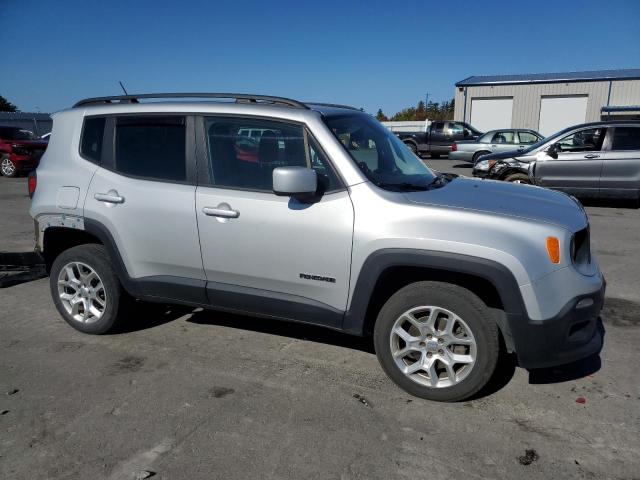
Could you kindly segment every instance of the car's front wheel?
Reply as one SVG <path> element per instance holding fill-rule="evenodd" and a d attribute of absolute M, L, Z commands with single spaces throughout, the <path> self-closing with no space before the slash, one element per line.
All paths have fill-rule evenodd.
<path fill-rule="evenodd" d="M 55 306 L 67 323 L 77 330 L 91 334 L 100 334 L 107 333 L 122 319 L 124 312 L 130 303 L 130 299 L 122 287 L 103 245 L 86 244 L 71 248 L 61 253 L 53 262 L 50 272 L 50 288 Z"/>
<path fill-rule="evenodd" d="M 514 173 L 507 176 L 506 176 L 504 180 L 511 183 L 530 184 L 531 184 L 531 182 L 529 178 L 526 174 L 520 173 Z"/>
<path fill-rule="evenodd" d="M 17 175 L 17 171 L 15 165 L 7 154 L 3 154 L 0 158 L 0 171 L 4 176 L 9 177 L 14 177 Z"/>
<path fill-rule="evenodd" d="M 460 401 L 472 396 L 485 386 L 495 371 L 500 350 L 498 328 L 491 312 L 479 297 L 468 290 L 452 284 L 429 281 L 424 281 L 411 284 L 399 290 L 388 300 L 379 313 L 374 329 L 374 342 L 377 356 L 384 370 L 395 383 L 410 394 L 426 399 L 438 401 Z"/>

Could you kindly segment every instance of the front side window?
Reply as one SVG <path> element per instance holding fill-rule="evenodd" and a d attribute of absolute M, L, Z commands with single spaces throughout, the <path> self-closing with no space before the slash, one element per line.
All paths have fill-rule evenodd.
<path fill-rule="evenodd" d="M 536 135 L 530 132 L 520 132 L 518 133 L 519 137 L 519 143 L 522 144 L 526 144 L 526 145 L 535 143 L 540 139 Z"/>
<path fill-rule="evenodd" d="M 612 146 L 611 150 L 640 150 L 640 127 L 615 127 L 613 134 Z"/>
<path fill-rule="evenodd" d="M 208 117 L 205 124 L 210 162 L 210 172 L 214 186 L 271 192 L 273 185 L 273 170 L 278 167 L 289 166 L 300 166 L 314 169 L 317 173 L 320 192 L 329 192 L 340 188 L 339 180 L 329 163 L 311 137 L 307 135 L 302 125 L 276 121 L 259 119 Z M 251 132 L 250 137 L 245 136 L 247 131 Z"/>
<path fill-rule="evenodd" d="M 563 152 L 574 152 L 597 151 L 601 150 L 602 145 L 604 141 L 606 130 L 605 128 L 595 128 L 578 131 L 565 137 L 556 143 L 556 150 Z"/>
<path fill-rule="evenodd" d="M 449 135 L 457 135 L 462 136 L 464 132 L 464 128 L 463 127 L 460 123 L 450 122 L 448 124 L 448 130 Z"/>
<path fill-rule="evenodd" d="M 122 174 L 152 179 L 182 182 L 186 180 L 186 133 L 185 118 L 178 116 L 125 116 L 116 118 L 115 135 L 115 169 Z"/>
<path fill-rule="evenodd" d="M 492 143 L 501 144 L 514 144 L 514 131 L 500 131 L 495 133 L 492 140 Z"/>
<path fill-rule="evenodd" d="M 82 156 L 88 159 L 99 163 L 101 159 L 103 141 L 105 125 L 105 117 L 89 117 L 85 119 L 83 129 L 81 143 L 81 152 Z"/>
<path fill-rule="evenodd" d="M 352 114 L 329 115 L 324 117 L 324 121 L 349 154 L 353 160 L 368 179 L 380 187 L 395 190 L 401 190 L 424 189 L 436 179 L 434 173 L 417 157 L 390 131 L 370 116 L 358 113 Z"/>
<path fill-rule="evenodd" d="M 444 122 L 435 122 L 433 125 L 432 129 L 434 133 L 436 133 L 440 134 L 444 132 Z"/>

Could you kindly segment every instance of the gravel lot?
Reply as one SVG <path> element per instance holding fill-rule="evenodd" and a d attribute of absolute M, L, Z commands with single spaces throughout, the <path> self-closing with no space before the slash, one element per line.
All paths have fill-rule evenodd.
<path fill-rule="evenodd" d="M 169 479 L 334 478 L 346 479 L 431 478 L 640 478 L 640 399 L 638 346 L 640 342 L 640 255 L 640 210 L 603 205 L 586 207 L 591 219 L 593 241 L 608 282 L 607 301 L 602 317 L 607 331 L 602 356 L 561 368 L 532 371 L 516 369 L 506 361 L 490 392 L 480 398 L 459 404 L 438 404 L 412 398 L 393 385 L 379 367 L 369 341 L 313 327 L 183 308 L 152 307 L 138 310 L 126 332 L 101 337 L 84 335 L 68 327 L 53 308 L 46 278 L 0 290 L 0 479 L 59 479 L 82 478 L 134 479 L 140 471 L 154 472 L 153 478 Z M 26 179 L 0 178 L 0 251 L 27 251 L 32 249 L 32 223 L 27 213 Z M 426 161 L 440 171 L 470 172 L 447 159 Z"/>

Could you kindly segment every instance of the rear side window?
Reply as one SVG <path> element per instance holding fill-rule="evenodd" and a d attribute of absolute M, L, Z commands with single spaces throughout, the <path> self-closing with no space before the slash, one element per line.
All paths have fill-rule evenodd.
<path fill-rule="evenodd" d="M 82 136 L 80 153 L 84 157 L 100 164 L 105 126 L 105 117 L 90 117 L 85 119 Z"/>
<path fill-rule="evenodd" d="M 116 118 L 115 137 L 115 169 L 122 174 L 152 179 L 180 182 L 186 181 L 186 130 L 185 117 L 173 116 L 129 116 Z"/>
<path fill-rule="evenodd" d="M 640 150 L 640 128 L 636 127 L 616 127 L 615 126 L 611 150 Z"/>

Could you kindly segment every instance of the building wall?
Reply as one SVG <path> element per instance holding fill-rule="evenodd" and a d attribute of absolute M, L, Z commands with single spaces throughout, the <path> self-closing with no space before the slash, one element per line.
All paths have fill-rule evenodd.
<path fill-rule="evenodd" d="M 538 129 L 539 123 L 541 96 L 589 95 L 585 122 L 601 120 L 601 108 L 607 105 L 609 90 L 609 81 L 598 82 L 584 82 L 510 85 L 476 86 L 467 87 L 466 116 L 464 94 L 456 86 L 455 97 L 455 120 L 463 120 L 470 121 L 472 98 L 513 97 L 513 103 L 512 128 L 525 128 Z M 617 80 L 612 82 L 609 104 L 619 106 L 640 105 L 640 80 Z"/>
<path fill-rule="evenodd" d="M 611 106 L 636 106 L 640 105 L 640 80 L 620 80 L 612 82 L 612 89 L 610 103 Z"/>

